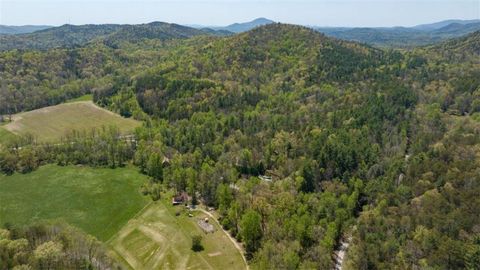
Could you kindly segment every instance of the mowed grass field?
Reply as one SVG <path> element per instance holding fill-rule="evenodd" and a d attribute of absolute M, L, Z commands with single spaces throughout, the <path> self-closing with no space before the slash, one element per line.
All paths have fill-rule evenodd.
<path fill-rule="evenodd" d="M 37 220 L 48 219 L 62 219 L 69 223 L 82 229 L 89 234 L 96 236 L 99 240 L 106 241 L 117 232 L 138 212 L 149 202 L 149 198 L 142 195 L 139 190 L 146 177 L 138 172 L 136 168 L 120 168 L 114 169 L 71 166 L 62 167 L 55 165 L 46 165 L 31 173 L 25 174 L 15 174 L 11 176 L 0 175 L 0 227 L 7 222 L 18 226 L 27 225 Z"/>
<path fill-rule="evenodd" d="M 119 231 L 108 243 L 118 256 L 126 264 L 133 269 L 227 269 L 231 270 L 240 269 L 246 269 L 246 265 L 243 260 L 239 250 L 237 250 L 227 236 L 216 223 L 210 221 L 215 227 L 215 232 L 206 234 L 197 226 L 197 220 L 207 216 L 199 211 L 192 211 L 193 217 L 189 217 L 186 211 L 182 211 L 178 217 L 174 214 L 184 206 L 171 206 L 168 198 L 162 201 L 153 202 Z M 192 252 L 191 247 L 191 239 L 192 235 L 201 235 L 204 250 L 200 252 Z"/>
<path fill-rule="evenodd" d="M 90 130 L 98 127 L 116 125 L 124 135 L 128 133 L 141 124 L 140 122 L 132 119 L 128 119 L 97 106 L 91 101 L 79 101 L 52 106 L 17 114 L 13 117 L 13 121 L 1 127 L 13 133 L 22 135 L 27 134 L 31 134 L 41 142 L 53 142 L 57 141 L 69 131 L 74 130 Z"/>

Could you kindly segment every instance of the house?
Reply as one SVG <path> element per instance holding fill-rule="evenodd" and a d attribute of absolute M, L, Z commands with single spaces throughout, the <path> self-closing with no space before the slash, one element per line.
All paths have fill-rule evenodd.
<path fill-rule="evenodd" d="M 187 203 L 189 199 L 188 194 L 184 191 L 179 194 L 175 195 L 172 199 L 172 205 L 179 205 L 185 203 Z"/>

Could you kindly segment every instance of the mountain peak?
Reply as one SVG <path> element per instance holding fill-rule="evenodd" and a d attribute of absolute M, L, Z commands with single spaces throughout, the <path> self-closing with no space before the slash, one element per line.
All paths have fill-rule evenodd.
<path fill-rule="evenodd" d="M 270 24 L 275 22 L 271 20 L 263 17 L 259 17 L 261 18 L 257 18 L 250 22 L 255 23 Z"/>
<path fill-rule="evenodd" d="M 263 18 L 258 18 L 253 20 L 253 21 L 242 23 L 235 23 L 225 27 L 222 27 L 221 30 L 226 30 L 231 32 L 238 33 L 248 31 L 256 27 L 274 23 L 274 21 L 268 19 L 261 17 Z"/>
<path fill-rule="evenodd" d="M 446 20 L 438 22 L 427 24 L 418 25 L 413 27 L 414 29 L 423 30 L 436 30 L 442 28 L 451 24 L 459 24 L 464 25 L 474 23 L 479 23 L 480 21 L 479 19 L 467 20 L 455 20 L 451 19 L 453 20 Z"/>

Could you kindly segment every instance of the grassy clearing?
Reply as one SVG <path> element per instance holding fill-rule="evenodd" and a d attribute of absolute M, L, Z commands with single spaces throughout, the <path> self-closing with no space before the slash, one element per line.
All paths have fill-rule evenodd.
<path fill-rule="evenodd" d="M 68 103 L 74 102 L 87 101 L 92 101 L 93 99 L 93 95 L 91 94 L 88 94 L 72 99 L 65 101 Z"/>
<path fill-rule="evenodd" d="M 139 121 L 125 118 L 97 106 L 90 101 L 83 101 L 57 105 L 18 114 L 13 117 L 13 121 L 2 127 L 16 134 L 31 134 L 36 137 L 39 141 L 48 142 L 53 142 L 58 140 L 69 131 L 74 130 L 89 130 L 100 127 L 113 125 L 118 126 L 122 133 L 129 133 L 136 127 L 140 125 Z"/>
<path fill-rule="evenodd" d="M 133 168 L 119 168 L 115 169 L 82 167 L 72 166 L 62 167 L 54 165 L 46 165 L 29 174 L 17 174 L 10 176 L 0 175 L 0 226 L 8 222 L 14 225 L 25 225 L 37 220 L 48 219 L 62 219 L 71 224 L 80 228 L 104 241 L 108 239 L 118 231 L 131 218 L 148 203 L 149 199 L 141 195 L 139 189 L 142 183 L 146 181 L 146 177 L 140 174 Z"/>
<path fill-rule="evenodd" d="M 192 212 L 193 217 L 189 217 L 187 212 L 180 206 L 172 207 L 167 200 L 152 203 L 134 218 L 129 221 L 108 243 L 119 257 L 133 269 L 247 269 L 241 255 L 221 229 L 213 222 L 216 229 L 214 233 L 205 234 L 196 223 L 198 219 L 204 219 L 206 215 L 197 211 Z M 204 250 L 200 252 L 192 252 L 191 247 L 191 236 L 197 234 L 202 235 L 202 242 Z M 179 216 L 175 215 L 178 210 L 182 211 Z"/>

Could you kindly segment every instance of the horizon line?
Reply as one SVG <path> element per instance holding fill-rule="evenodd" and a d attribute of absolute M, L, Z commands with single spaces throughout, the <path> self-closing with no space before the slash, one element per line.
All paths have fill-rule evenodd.
<path fill-rule="evenodd" d="M 329 25 L 307 24 L 277 21 L 270 19 L 266 17 L 258 17 L 251 20 L 242 22 L 234 22 L 224 25 L 216 25 L 196 23 L 181 23 L 165 21 L 157 20 L 135 23 L 122 23 L 116 22 L 94 23 L 83 23 L 79 24 L 66 22 L 62 24 L 0 24 L 1 26 L 10 27 L 42 26 L 57 27 L 68 25 L 78 26 L 89 25 L 137 25 L 148 24 L 158 22 L 173 24 L 194 28 L 226 27 L 235 24 L 242 24 L 252 22 L 259 19 L 266 19 L 276 23 L 290 24 L 304 26 L 309 27 L 332 28 L 398 28 L 402 27 L 405 28 L 410 28 L 426 24 L 432 24 L 447 21 L 480 21 L 480 18 L 467 18 L 465 19 L 451 18 L 412 25 L 409 26 L 405 25 L 379 26 L 359 26 L 351 25 L 347 26 L 339 25 Z"/>

